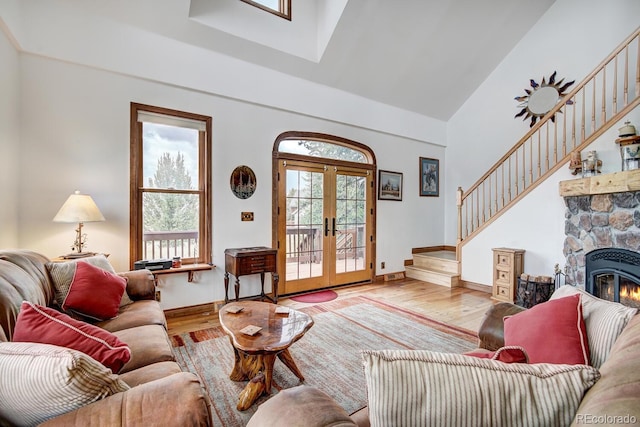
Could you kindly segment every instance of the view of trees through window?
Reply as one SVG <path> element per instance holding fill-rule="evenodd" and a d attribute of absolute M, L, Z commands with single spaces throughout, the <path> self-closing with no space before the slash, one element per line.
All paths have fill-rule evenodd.
<path fill-rule="evenodd" d="M 166 193 L 143 193 L 144 232 L 175 231 L 180 230 L 197 233 L 198 225 L 198 199 L 193 195 Z M 157 161 L 157 167 L 153 177 L 149 177 L 148 188 L 183 189 L 194 189 L 191 176 L 185 166 L 184 155 L 178 151 L 175 157 L 168 152 L 164 152 Z"/>
<path fill-rule="evenodd" d="M 374 157 L 368 148 L 354 141 L 322 134 L 290 132 L 279 137 L 276 144 L 279 158 L 278 177 L 284 177 L 284 194 L 278 194 L 279 211 L 287 214 L 278 221 L 279 248 L 285 248 L 284 261 L 287 289 L 294 291 L 306 290 L 329 284 L 343 284 L 369 279 L 371 272 L 371 252 L 373 208 L 373 164 Z"/>
<path fill-rule="evenodd" d="M 185 263 L 211 263 L 211 136 L 211 117 L 142 104 L 131 103 L 131 214 L 131 261 L 181 257 Z"/>
<path fill-rule="evenodd" d="M 350 161 L 360 163 L 368 163 L 368 159 L 362 152 L 352 148 L 324 141 L 310 140 L 295 140 L 284 140 L 280 142 L 279 151 L 310 156 L 315 157 Z"/>
<path fill-rule="evenodd" d="M 298 172 L 289 176 L 287 195 L 287 212 L 296 214 L 288 218 L 288 222 L 294 224 L 322 224 L 322 216 L 323 180 L 320 174 L 309 172 Z M 360 224 L 364 222 L 365 178 L 352 176 L 340 175 L 336 179 L 336 196 L 338 207 L 336 221 L 340 224 Z M 304 140 L 289 140 L 280 142 L 280 150 L 322 158 L 336 159 L 362 163 L 366 163 L 366 158 L 363 153 L 352 148 L 322 141 Z M 359 200 L 358 204 L 354 200 Z"/>
<path fill-rule="evenodd" d="M 198 165 L 198 130 L 161 123 L 143 122 L 143 174 L 145 178 L 145 191 L 142 195 L 142 208 L 144 251 L 153 257 L 162 256 L 177 256 L 192 258 L 197 256 L 199 219 L 199 197 L 197 193 Z M 195 183 L 191 173 L 195 174 Z"/>

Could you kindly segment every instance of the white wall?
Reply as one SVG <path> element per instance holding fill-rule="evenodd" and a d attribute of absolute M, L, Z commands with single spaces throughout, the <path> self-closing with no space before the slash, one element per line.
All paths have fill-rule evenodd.
<path fill-rule="evenodd" d="M 557 70 L 559 77 L 579 82 L 599 64 L 617 46 L 637 28 L 640 14 L 640 3 L 636 0 L 615 0 L 604 2 L 597 0 L 558 0 L 467 101 L 447 124 L 447 139 L 445 179 L 445 243 L 455 244 L 457 219 L 455 193 L 457 187 L 468 188 L 521 137 L 529 130 L 528 123 L 512 117 L 519 111 L 514 97 L 523 94 L 531 77 L 537 81 Z M 564 237 L 564 204 L 558 193 L 557 183 L 563 179 L 575 178 L 562 169 L 508 213 L 500 218 L 478 237 L 464 245 L 462 280 L 491 285 L 492 252 L 490 248 L 505 246 L 525 249 L 525 270 L 533 274 L 551 274 L 555 262 L 563 265 L 562 244 Z M 608 137 L 612 145 L 616 134 Z"/>
<path fill-rule="evenodd" d="M 419 156 L 442 158 L 444 148 L 396 136 L 222 97 L 31 55 L 24 53 L 21 57 L 22 143 L 17 181 L 21 182 L 19 243 L 23 247 L 30 248 L 51 256 L 69 252 L 74 236 L 74 225 L 55 223 L 51 220 L 68 195 L 77 189 L 92 196 L 105 216 L 106 222 L 85 224 L 89 250 L 111 253 L 110 260 L 119 271 L 128 267 L 129 226 L 129 102 L 138 102 L 213 116 L 213 262 L 219 267 L 212 272 L 197 273 L 195 282 L 188 284 L 185 275 L 164 276 L 160 284 L 164 308 L 194 305 L 223 299 L 224 248 L 271 244 L 271 152 L 276 135 L 289 129 L 328 133 L 352 139 L 370 146 L 377 156 L 379 168 L 404 173 L 404 196 L 402 202 L 378 201 L 377 260 L 386 262 L 386 271 L 403 271 L 403 260 L 411 258 L 411 247 L 441 244 L 443 198 L 422 198 L 418 196 L 418 160 Z M 240 200 L 229 189 L 229 177 L 235 167 L 242 164 L 250 166 L 256 174 L 258 181 L 257 191 L 250 199 Z M 258 293 L 259 281 L 254 276 L 241 279 L 243 296 Z M 255 222 L 240 222 L 240 211 L 255 211 Z"/>
<path fill-rule="evenodd" d="M 194 45 L 181 42 L 128 24 L 125 11 L 119 16 L 102 15 L 93 3 L 55 0 L 24 2 L 6 0 L 0 3 L 0 19 L 5 19 L 8 27 L 18 36 L 23 51 L 38 55 L 167 84 L 254 103 L 356 126 L 444 146 L 446 135 L 446 125 L 443 121 L 377 102 L 340 90 L 317 84 Z M 157 8 L 180 8 L 186 2 L 162 2 Z M 200 25 L 192 23 L 182 22 L 182 25 Z"/>
<path fill-rule="evenodd" d="M 0 248 L 14 248 L 18 246 L 18 192 L 20 192 L 16 159 L 18 155 L 19 137 L 19 107 L 20 103 L 19 94 L 19 61 L 17 52 L 10 42 L 6 35 L 2 30 L 2 21 L 0 21 Z"/>

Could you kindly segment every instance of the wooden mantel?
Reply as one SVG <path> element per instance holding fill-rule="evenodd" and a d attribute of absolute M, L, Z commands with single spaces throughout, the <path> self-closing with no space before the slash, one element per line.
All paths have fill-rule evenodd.
<path fill-rule="evenodd" d="M 564 181 L 559 182 L 560 196 L 565 197 L 604 194 L 626 192 L 640 191 L 640 168 L 634 170 L 624 171 Z"/>

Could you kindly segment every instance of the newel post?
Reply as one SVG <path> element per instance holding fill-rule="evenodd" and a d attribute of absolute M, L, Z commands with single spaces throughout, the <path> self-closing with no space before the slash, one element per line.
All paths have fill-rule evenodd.
<path fill-rule="evenodd" d="M 462 240 L 462 211 L 463 195 L 463 191 L 461 187 L 458 187 L 456 194 L 456 200 L 458 216 L 457 221 L 457 243 L 459 244 Z"/>

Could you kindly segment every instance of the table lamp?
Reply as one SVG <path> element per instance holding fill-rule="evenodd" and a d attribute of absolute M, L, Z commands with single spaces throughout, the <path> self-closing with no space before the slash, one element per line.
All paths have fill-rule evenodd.
<path fill-rule="evenodd" d="M 82 232 L 83 222 L 92 222 L 105 221 L 104 217 L 93 200 L 90 195 L 84 195 L 75 190 L 74 194 L 70 195 L 53 219 L 54 222 L 71 223 L 78 222 L 78 227 L 76 230 L 76 238 L 72 247 L 78 254 L 82 254 L 86 241 L 86 236 Z"/>

